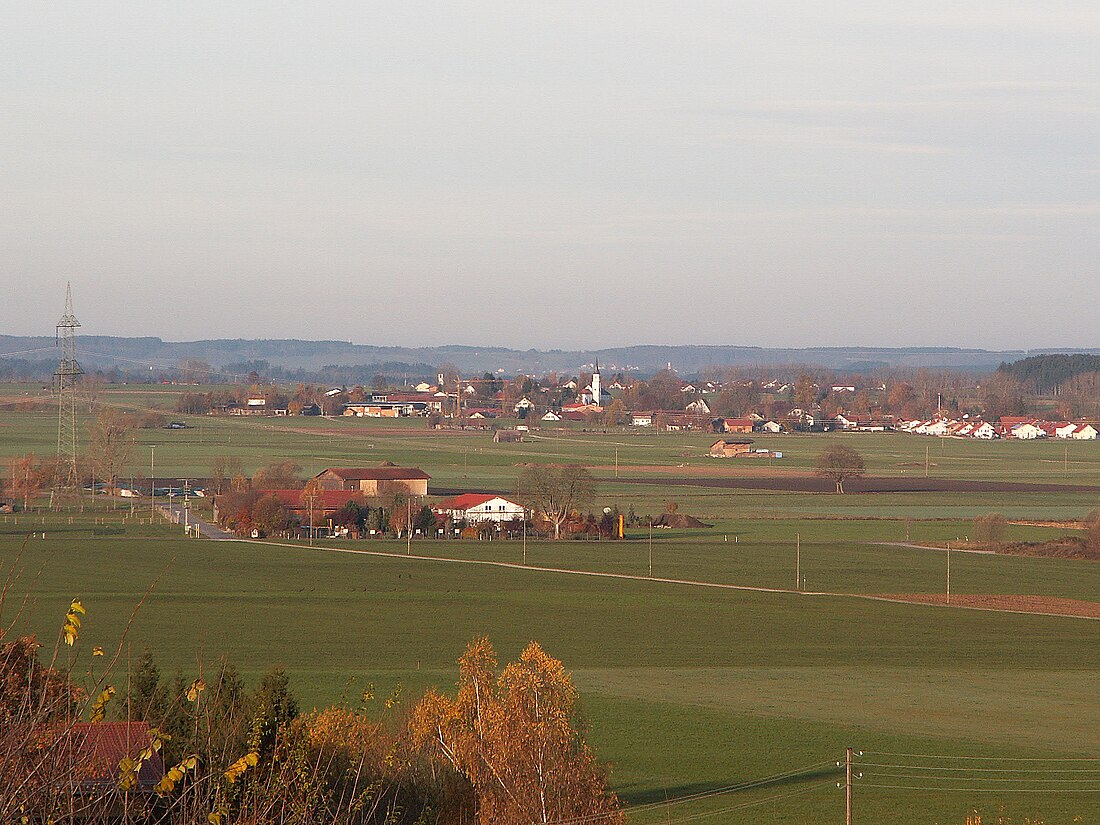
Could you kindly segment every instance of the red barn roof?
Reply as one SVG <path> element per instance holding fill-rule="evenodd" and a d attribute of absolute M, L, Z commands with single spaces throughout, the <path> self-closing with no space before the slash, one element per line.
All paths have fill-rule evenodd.
<path fill-rule="evenodd" d="M 315 490 L 314 506 L 319 509 L 326 510 L 337 510 L 343 508 L 349 500 L 363 497 L 362 491 L 358 490 Z M 265 491 L 268 495 L 273 495 L 286 507 L 290 509 L 308 509 L 308 503 L 303 500 L 303 492 L 300 488 L 289 490 L 275 490 Z"/>
<path fill-rule="evenodd" d="M 152 739 L 148 722 L 128 722 L 75 723 L 69 732 L 80 763 L 83 783 L 90 786 L 108 785 L 114 787 L 119 779 L 119 762 L 125 758 L 135 759 L 142 750 L 149 745 Z M 164 775 L 164 763 L 160 752 L 154 752 L 152 757 L 143 761 L 137 775 L 137 789 L 149 792 Z"/>
<path fill-rule="evenodd" d="M 431 479 L 430 475 L 417 468 L 391 467 L 375 467 L 371 468 L 328 468 L 320 473 L 315 478 L 330 473 L 346 481 L 373 480 L 388 480 Z"/>
<path fill-rule="evenodd" d="M 464 511 L 484 504 L 493 499 L 503 497 L 495 494 L 467 493 L 455 496 L 444 500 L 438 503 L 435 509 L 440 510 L 460 510 Z"/>

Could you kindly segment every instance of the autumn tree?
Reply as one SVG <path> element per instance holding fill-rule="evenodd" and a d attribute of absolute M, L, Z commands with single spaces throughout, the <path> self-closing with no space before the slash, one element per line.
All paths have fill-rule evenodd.
<path fill-rule="evenodd" d="M 324 509 L 322 505 L 323 493 L 320 481 L 314 478 L 309 480 L 302 489 L 300 496 L 300 502 L 308 520 L 311 534 L 317 526 L 319 521 L 323 522 Z"/>
<path fill-rule="evenodd" d="M 33 453 L 29 453 L 23 456 L 12 458 L 9 463 L 8 472 L 4 480 L 10 496 L 14 500 L 22 499 L 24 511 L 29 509 L 30 504 L 48 484 L 50 475 L 50 468 L 43 462 L 39 462 Z"/>
<path fill-rule="evenodd" d="M 759 394 L 754 385 L 739 382 L 722 389 L 712 403 L 712 411 L 717 415 L 725 417 L 740 417 L 754 411 L 755 407 L 759 400 Z"/>
<path fill-rule="evenodd" d="M 1016 378 L 1010 374 L 998 371 L 984 380 L 979 387 L 979 398 L 986 415 L 991 418 L 1005 416 L 1011 416 L 1023 414 L 1026 410 L 1025 389 L 1022 383 Z"/>
<path fill-rule="evenodd" d="M 594 495 L 594 479 L 588 470 L 578 465 L 530 465 L 521 472 L 516 483 L 515 494 L 521 503 L 546 519 L 553 528 L 555 540 L 560 538 L 562 526 L 571 515 L 585 506 Z"/>
<path fill-rule="evenodd" d="M 484 825 L 503 823 L 598 822 L 620 825 L 625 822 L 618 798 L 609 790 L 605 771 L 584 739 L 576 707 L 577 690 L 561 662 L 547 655 L 535 641 L 528 645 L 519 658 L 497 675 L 497 657 L 487 638 L 472 641 L 460 661 L 458 693 L 454 700 L 430 690 L 415 708 L 410 726 L 414 735 L 435 759 L 454 768 L 470 781 L 477 799 L 478 821 Z"/>
<path fill-rule="evenodd" d="M 817 475 L 832 479 L 835 483 L 837 493 L 844 493 L 844 482 L 850 479 L 862 477 L 865 473 L 865 464 L 862 455 L 853 448 L 845 444 L 835 444 L 822 451 L 817 460 L 816 469 Z"/>
<path fill-rule="evenodd" d="M 86 456 L 95 477 L 105 482 L 109 491 L 116 489 L 118 479 L 132 462 L 134 446 L 133 435 L 134 428 L 129 418 L 115 407 L 106 407 L 96 417 L 89 427 Z"/>
<path fill-rule="evenodd" d="M 231 479 L 243 473 L 241 457 L 220 455 L 213 458 L 210 465 L 212 483 L 216 494 L 221 494 Z"/>
<path fill-rule="evenodd" d="M 985 543 L 995 543 L 1003 540 L 1007 522 L 1004 516 L 998 513 L 991 513 L 975 518 L 974 523 L 975 537 L 977 541 Z"/>
<path fill-rule="evenodd" d="M 296 489 L 302 487 L 302 482 L 299 476 L 303 467 L 291 460 L 285 460 L 280 462 L 274 462 L 258 470 L 254 475 L 252 480 L 254 488 L 261 489 Z"/>
<path fill-rule="evenodd" d="M 817 386 L 814 382 L 814 376 L 807 373 L 803 373 L 794 381 L 794 403 L 802 407 L 812 407 L 817 399 Z"/>
<path fill-rule="evenodd" d="M 627 414 L 623 400 L 619 398 L 615 398 L 608 406 L 603 415 L 603 423 L 608 426 L 615 426 L 629 423 L 630 418 Z"/>
<path fill-rule="evenodd" d="M 293 528 L 295 520 L 279 499 L 273 495 L 266 495 L 256 501 L 252 508 L 251 519 L 251 526 L 267 535 L 283 535 Z"/>

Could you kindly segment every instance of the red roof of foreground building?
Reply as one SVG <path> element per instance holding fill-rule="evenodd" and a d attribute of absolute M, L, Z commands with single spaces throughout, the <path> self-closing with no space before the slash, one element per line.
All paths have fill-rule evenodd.
<path fill-rule="evenodd" d="M 128 722 L 75 723 L 69 732 L 78 760 L 83 784 L 91 786 L 108 785 L 113 788 L 119 780 L 119 763 L 125 758 L 136 759 L 140 752 L 150 744 L 152 739 L 148 722 Z M 137 789 L 144 791 L 150 791 L 164 775 L 164 762 L 159 750 L 142 762 L 137 777 Z"/>
<path fill-rule="evenodd" d="M 468 493 L 458 495 L 439 502 L 434 509 L 441 510 L 460 510 L 465 511 L 484 504 L 496 498 L 503 498 L 502 496 L 495 494 Z"/>
<path fill-rule="evenodd" d="M 363 498 L 363 493 L 359 490 L 316 490 L 314 494 L 314 507 L 324 510 L 337 510 L 343 508 L 350 500 Z M 286 507 L 290 509 L 308 509 L 308 501 L 303 499 L 303 490 L 299 489 L 275 490 L 265 491 L 265 494 L 273 495 Z"/>

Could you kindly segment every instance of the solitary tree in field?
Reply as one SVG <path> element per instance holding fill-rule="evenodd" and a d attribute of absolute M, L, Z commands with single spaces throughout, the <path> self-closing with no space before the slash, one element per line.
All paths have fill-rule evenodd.
<path fill-rule="evenodd" d="M 846 480 L 853 478 L 859 478 L 865 475 L 865 465 L 864 460 L 860 453 L 848 445 L 842 444 L 834 444 L 826 449 L 819 455 L 816 467 L 816 471 L 819 476 L 830 478 L 836 483 L 836 493 L 844 493 L 844 484 Z"/>
<path fill-rule="evenodd" d="M 553 526 L 555 539 L 560 538 L 561 527 L 573 512 L 578 510 L 588 503 L 594 494 L 594 480 L 588 470 L 578 465 L 533 465 L 524 469 L 517 479 L 515 493 L 520 502 L 544 517 Z"/>

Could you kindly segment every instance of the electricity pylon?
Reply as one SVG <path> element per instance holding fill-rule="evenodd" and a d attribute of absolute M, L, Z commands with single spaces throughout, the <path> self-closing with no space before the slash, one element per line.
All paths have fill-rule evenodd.
<path fill-rule="evenodd" d="M 56 323 L 56 342 L 61 346 L 61 359 L 57 370 L 54 375 L 58 397 L 58 421 L 57 462 L 55 478 L 55 491 L 63 491 L 76 492 L 79 487 L 79 477 L 77 465 L 77 454 L 76 381 L 83 371 L 76 359 L 76 330 L 80 325 L 73 312 L 71 285 L 67 283 L 65 311 L 63 317 Z"/>

